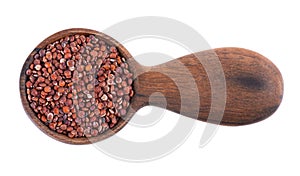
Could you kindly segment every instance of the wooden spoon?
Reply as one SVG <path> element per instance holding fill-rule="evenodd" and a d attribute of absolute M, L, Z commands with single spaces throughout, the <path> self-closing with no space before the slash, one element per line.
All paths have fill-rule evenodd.
<path fill-rule="evenodd" d="M 150 67 L 143 66 L 136 62 L 130 54 L 120 43 L 108 36 L 97 31 L 86 29 L 69 29 L 57 33 L 47 38 L 38 45 L 29 56 L 24 64 L 20 77 L 20 93 L 24 109 L 34 124 L 46 134 L 57 140 L 71 144 L 86 144 L 100 141 L 113 135 L 123 128 L 135 113 L 136 111 L 145 106 L 149 105 L 149 99 L 151 96 L 151 105 L 161 107 L 201 121 L 225 125 L 235 126 L 251 124 L 265 119 L 274 113 L 280 105 L 283 94 L 283 80 L 280 72 L 273 63 L 263 56 L 252 51 L 240 48 L 222 48 L 198 52 L 177 59 L 161 65 Z M 127 115 L 122 119 L 118 123 L 115 127 L 96 137 L 88 138 L 70 138 L 65 135 L 59 134 L 51 130 L 39 120 L 34 112 L 32 111 L 26 98 L 25 78 L 26 78 L 25 72 L 33 60 L 33 57 L 40 48 L 44 48 L 49 44 L 57 40 L 73 34 L 91 34 L 99 37 L 109 44 L 117 46 L 120 52 L 128 61 L 136 78 L 133 84 L 135 94 L 131 102 L 131 107 Z M 215 90 L 225 91 L 223 93 L 216 93 Z M 220 61 L 214 62 L 216 58 Z M 212 86 L 213 81 L 217 83 Z M 223 118 L 219 116 L 223 114 Z"/>

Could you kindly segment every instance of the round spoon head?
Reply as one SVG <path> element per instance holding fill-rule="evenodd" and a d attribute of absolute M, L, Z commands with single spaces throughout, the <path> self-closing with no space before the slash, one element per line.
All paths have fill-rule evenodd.
<path fill-rule="evenodd" d="M 130 72 L 135 75 L 137 64 L 133 59 L 129 52 L 119 43 L 115 40 L 109 36 L 97 31 L 86 29 L 76 29 L 72 29 L 64 30 L 54 34 L 47 38 L 38 45 L 30 54 L 26 60 L 23 66 L 20 76 L 20 82 L 19 86 L 22 103 L 25 110 L 27 114 L 36 126 L 43 132 L 49 136 L 57 140 L 65 143 L 74 144 L 87 144 L 97 142 L 105 139 L 113 135 L 122 129 L 126 125 L 130 118 L 134 115 L 134 111 L 132 108 L 128 108 L 127 114 L 123 117 L 119 118 L 118 123 L 104 132 L 94 137 L 77 137 L 71 138 L 65 134 L 61 134 L 51 129 L 47 126 L 45 124 L 38 116 L 36 112 L 34 112 L 30 105 L 27 94 L 28 94 L 26 86 L 26 81 L 27 77 L 26 72 L 34 60 L 34 56 L 38 53 L 40 49 L 43 49 L 54 42 L 69 36 L 74 35 L 92 35 L 103 41 L 107 44 L 111 46 L 115 46 L 122 57 L 126 58 L 126 62 L 130 67 Z M 131 98 L 131 102 L 133 98 Z"/>

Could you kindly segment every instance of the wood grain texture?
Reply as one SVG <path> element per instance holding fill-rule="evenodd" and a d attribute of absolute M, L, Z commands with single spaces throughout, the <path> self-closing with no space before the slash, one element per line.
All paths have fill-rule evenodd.
<path fill-rule="evenodd" d="M 122 129 L 128 122 L 137 110 L 149 104 L 167 109 L 195 119 L 216 124 L 237 126 L 254 123 L 262 120 L 273 114 L 279 106 L 281 102 L 283 94 L 283 81 L 280 73 L 276 66 L 263 56 L 259 54 L 249 50 L 238 48 L 222 48 L 200 52 L 188 55 L 161 65 L 150 67 L 145 67 L 136 62 L 125 48 L 115 40 L 104 34 L 94 30 L 77 28 L 65 30 L 52 35 L 40 43 L 32 52 L 28 57 L 23 66 L 20 76 L 20 94 L 23 106 L 27 114 L 36 126 L 47 135 L 59 141 L 70 144 L 87 144 L 103 140 L 113 135 Z M 51 130 L 39 120 L 35 113 L 30 108 L 26 95 L 25 81 L 26 77 L 25 73 L 30 64 L 33 60 L 33 56 L 38 52 L 40 48 L 45 48 L 47 44 L 52 43 L 57 40 L 73 34 L 91 34 L 97 36 L 109 44 L 117 46 L 120 53 L 126 58 L 135 77 L 133 86 L 136 93 L 131 101 L 131 107 L 127 115 L 121 119 L 115 127 L 99 136 L 90 138 L 71 138 L 55 132 Z"/>
<path fill-rule="evenodd" d="M 146 72 L 139 75 L 135 87 L 137 93 L 137 97 L 134 102 L 136 107 L 141 107 L 147 105 L 149 98 L 154 93 L 159 92 L 165 96 L 156 96 L 152 97 L 151 105 L 166 108 L 177 113 L 206 122 L 217 123 L 217 124 L 234 126 L 251 124 L 262 120 L 268 117 L 274 113 L 280 105 L 283 94 L 283 81 L 279 70 L 268 59 L 261 55 L 252 51 L 240 48 L 220 48 L 218 49 L 205 51 L 185 56 L 173 61 L 157 66 L 149 68 L 144 68 Z M 217 64 L 211 64 L 204 68 L 202 62 L 210 63 L 206 61 L 217 59 L 218 57 L 225 76 L 225 94 L 221 95 L 226 97 L 224 99 L 214 96 L 215 105 L 211 106 L 213 93 L 212 92 L 211 79 L 217 79 L 222 76 L 219 72 L 216 75 L 208 76 L 207 72 L 217 72 L 218 67 Z M 215 85 L 214 90 L 223 90 L 222 83 L 224 80 L 220 79 L 221 83 Z M 198 105 L 196 98 L 200 103 L 199 112 L 195 113 Z M 212 112 L 216 114 L 207 119 Z M 167 107 L 163 102 L 167 99 Z M 194 82 L 196 88 L 190 84 Z M 187 79 L 192 77 L 193 82 Z M 186 84 L 186 86 L 177 86 Z M 224 116 L 220 117 L 223 113 L 224 111 Z"/>

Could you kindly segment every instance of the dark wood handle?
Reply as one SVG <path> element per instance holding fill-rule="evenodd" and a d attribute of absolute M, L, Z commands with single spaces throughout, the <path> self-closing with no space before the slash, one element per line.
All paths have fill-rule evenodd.
<path fill-rule="evenodd" d="M 135 83 L 136 97 L 133 104 L 141 106 L 149 105 L 149 97 L 151 100 L 150 104 L 156 106 L 164 108 L 198 120 L 225 125 L 234 125 L 232 126 L 251 124 L 262 120 L 268 117 L 274 113 L 280 105 L 283 94 L 283 82 L 281 74 L 274 64 L 262 55 L 249 50 L 238 48 L 221 48 L 201 52 L 185 56 L 170 62 L 157 66 L 144 69 L 144 73 L 139 74 Z"/>

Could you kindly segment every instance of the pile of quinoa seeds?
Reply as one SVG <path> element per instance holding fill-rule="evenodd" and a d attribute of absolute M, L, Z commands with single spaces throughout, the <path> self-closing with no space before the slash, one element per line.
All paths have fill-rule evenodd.
<path fill-rule="evenodd" d="M 58 133 L 63 134 L 71 138 L 86 137 L 94 137 L 100 135 L 117 124 L 120 118 L 126 116 L 131 99 L 134 94 L 132 86 L 133 80 L 133 76 L 128 65 L 115 46 L 111 46 L 96 36 L 92 35 L 72 35 L 56 41 L 40 50 L 35 54 L 32 62 L 26 72 L 26 87 L 27 99 L 31 108 L 42 122 L 52 130 Z"/>

